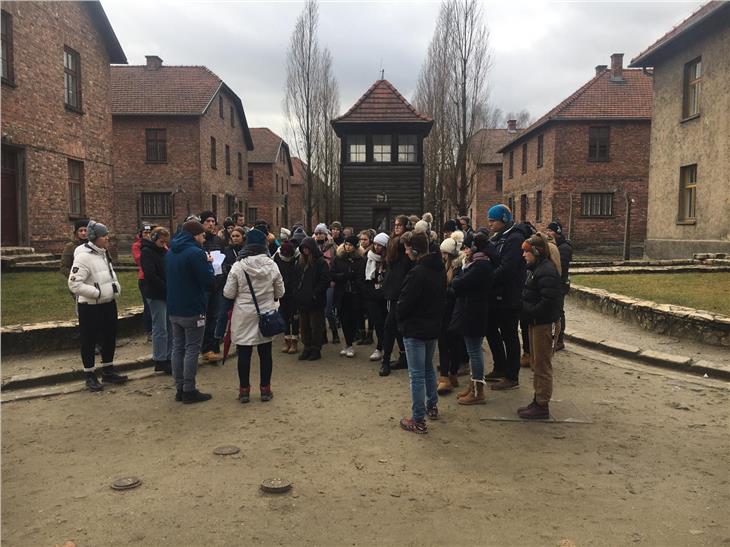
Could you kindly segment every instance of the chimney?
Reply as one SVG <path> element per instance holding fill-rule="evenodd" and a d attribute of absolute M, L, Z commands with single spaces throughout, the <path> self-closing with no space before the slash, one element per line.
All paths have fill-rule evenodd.
<path fill-rule="evenodd" d="M 596 76 L 600 75 L 603 71 L 607 69 L 607 65 L 596 65 L 595 70 L 595 74 Z"/>
<path fill-rule="evenodd" d="M 623 53 L 615 53 L 611 55 L 611 81 L 623 81 Z"/>
<path fill-rule="evenodd" d="M 146 55 L 146 70 L 159 70 L 162 66 L 163 61 L 160 57 L 153 55 Z"/>
<path fill-rule="evenodd" d="M 507 120 L 508 132 L 513 133 L 517 132 L 517 120 L 513 119 Z"/>

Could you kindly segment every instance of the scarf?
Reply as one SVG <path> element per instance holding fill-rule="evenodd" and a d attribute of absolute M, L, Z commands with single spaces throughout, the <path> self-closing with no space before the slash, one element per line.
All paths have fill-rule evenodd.
<path fill-rule="evenodd" d="M 382 263 L 383 257 L 371 250 L 367 252 L 367 260 L 365 272 L 365 280 L 373 280 L 376 271 L 379 263 Z"/>

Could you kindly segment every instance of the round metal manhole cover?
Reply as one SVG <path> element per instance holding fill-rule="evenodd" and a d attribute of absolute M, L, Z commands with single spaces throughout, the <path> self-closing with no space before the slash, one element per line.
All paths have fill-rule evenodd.
<path fill-rule="evenodd" d="M 110 487 L 115 490 L 125 490 L 132 489 L 138 487 L 142 482 L 140 478 L 134 477 L 126 477 L 115 480 Z"/>
<path fill-rule="evenodd" d="M 240 448 L 236 446 L 229 445 L 221 446 L 217 447 L 212 451 L 216 455 L 231 455 L 236 454 L 240 452 Z"/>
<path fill-rule="evenodd" d="M 264 492 L 275 493 L 283 493 L 289 491 L 292 487 L 292 483 L 286 479 L 280 478 L 272 478 L 266 479 L 261 483 L 261 488 Z"/>

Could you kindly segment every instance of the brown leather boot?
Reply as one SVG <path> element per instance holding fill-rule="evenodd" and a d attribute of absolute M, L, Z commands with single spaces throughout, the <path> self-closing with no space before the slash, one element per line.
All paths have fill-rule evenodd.
<path fill-rule="evenodd" d="M 284 345 L 281 350 L 281 353 L 290 353 L 291 345 L 291 341 L 288 337 L 284 337 Z"/>
<path fill-rule="evenodd" d="M 448 377 L 441 376 L 438 378 L 437 389 L 437 394 L 442 395 L 452 392 L 453 387 Z"/>
<path fill-rule="evenodd" d="M 458 374 L 450 374 L 448 378 L 452 388 L 455 388 L 459 386 L 458 378 Z"/>
<path fill-rule="evenodd" d="M 466 397 L 471 393 L 473 392 L 473 385 L 471 381 L 470 381 L 468 382 L 467 382 L 463 390 L 457 393 L 457 399 L 460 399 Z"/>
<path fill-rule="evenodd" d="M 293 338 L 291 339 L 290 340 L 290 347 L 288 353 L 290 354 L 294 354 L 298 353 L 298 340 L 297 338 Z"/>
<path fill-rule="evenodd" d="M 479 381 L 472 381 L 470 387 L 472 388 L 467 396 L 462 398 L 458 399 L 458 404 L 465 405 L 469 405 L 486 404 L 486 399 L 484 393 L 484 383 Z"/>

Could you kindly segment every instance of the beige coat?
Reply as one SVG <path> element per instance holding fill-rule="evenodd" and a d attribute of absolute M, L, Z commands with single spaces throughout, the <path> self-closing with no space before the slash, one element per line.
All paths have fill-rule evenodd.
<path fill-rule="evenodd" d="M 262 337 L 258 324 L 258 318 L 244 271 L 249 274 L 261 313 L 280 307 L 278 301 L 285 293 L 283 279 L 276 263 L 268 256 L 262 254 L 243 258 L 234 264 L 228 276 L 223 293 L 226 298 L 235 299 L 231 321 L 231 339 L 234 344 L 251 346 L 270 342 L 272 338 Z"/>

